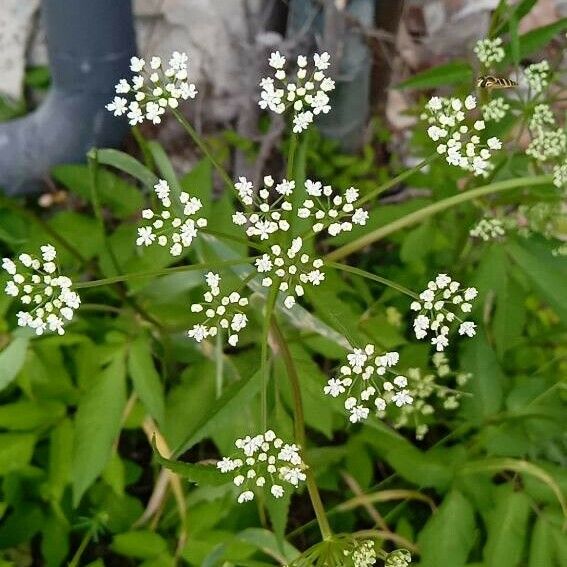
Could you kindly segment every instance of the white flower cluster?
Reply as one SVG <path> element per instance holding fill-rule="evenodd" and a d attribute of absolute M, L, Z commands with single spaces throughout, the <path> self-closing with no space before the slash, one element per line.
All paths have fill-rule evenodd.
<path fill-rule="evenodd" d="M 341 367 L 339 377 L 330 379 L 324 389 L 324 394 L 334 397 L 346 394 L 344 406 L 349 413 L 349 419 L 352 424 L 368 419 L 371 405 L 378 412 L 384 412 L 388 404 L 392 403 L 399 407 L 413 403 L 413 397 L 407 388 L 408 382 L 406 377 L 396 373 L 391 369 L 399 362 L 399 354 L 395 352 L 388 352 L 378 356 L 374 356 L 375 348 L 372 344 L 367 344 L 364 349 L 357 348 L 347 355 L 348 364 Z M 392 375 L 391 380 L 386 374 Z"/>
<path fill-rule="evenodd" d="M 385 562 L 385 567 L 408 567 L 412 561 L 410 552 L 404 549 L 398 549 L 388 555 Z"/>
<path fill-rule="evenodd" d="M 240 177 L 235 185 L 241 201 L 247 208 L 255 206 L 256 210 L 249 212 L 238 211 L 231 216 L 235 225 L 242 226 L 247 226 L 246 231 L 247 236 L 257 236 L 262 240 L 268 239 L 273 234 L 278 231 L 287 232 L 290 227 L 289 223 L 283 216 L 292 209 L 292 203 L 285 198 L 292 194 L 295 187 L 295 182 L 284 179 L 281 183 L 276 184 L 271 176 L 266 176 L 263 181 L 265 186 L 256 194 L 254 191 L 252 183 L 244 177 Z M 278 196 L 270 204 L 270 189 L 274 189 Z"/>
<path fill-rule="evenodd" d="M 343 553 L 346 557 L 350 557 L 353 567 L 368 567 L 375 565 L 377 557 L 374 542 L 370 540 L 365 540 L 360 542 L 355 541 L 352 550 L 344 550 Z"/>
<path fill-rule="evenodd" d="M 147 120 L 155 124 L 159 124 L 166 108 L 177 108 L 180 100 L 194 99 L 197 93 L 195 84 L 187 82 L 187 54 L 174 51 L 166 67 L 163 66 L 161 58 L 153 56 L 148 67 L 143 59 L 132 56 L 130 68 L 134 75 L 130 84 L 126 79 L 121 79 L 115 88 L 117 95 L 131 95 L 135 99 L 130 102 L 123 96 L 115 96 L 112 102 L 105 107 L 116 116 L 127 115 L 130 125 L 134 126 Z"/>
<path fill-rule="evenodd" d="M 486 242 L 492 240 L 505 236 L 506 232 L 503 221 L 496 218 L 482 218 L 469 232 L 470 236 L 481 239 Z"/>
<path fill-rule="evenodd" d="M 306 479 L 305 471 L 307 467 L 300 456 L 300 449 L 297 445 L 284 443 L 271 429 L 263 434 L 236 440 L 235 445 L 243 454 L 237 458 L 231 458 L 225 457 L 217 463 L 217 468 L 223 473 L 234 473 L 233 483 L 242 490 L 236 500 L 241 503 L 253 500 L 258 489 L 264 490 L 268 489 L 274 498 L 280 498 L 284 496 L 286 484 L 296 488 Z"/>
<path fill-rule="evenodd" d="M 181 192 L 178 199 L 179 203 L 175 205 L 172 204 L 169 185 L 165 180 L 161 180 L 154 186 L 155 192 L 162 205 L 162 210 L 156 214 L 152 209 L 145 209 L 142 213 L 142 218 L 150 222 L 146 225 L 138 228 L 138 237 L 135 243 L 139 246 L 149 246 L 156 242 L 163 247 L 170 245 L 170 252 L 172 256 L 180 256 L 184 248 L 189 247 L 198 234 L 198 229 L 207 227 L 207 218 L 193 218 L 202 207 L 200 199 L 191 196 L 185 192 Z"/>
<path fill-rule="evenodd" d="M 247 298 L 240 295 L 237 291 L 233 291 L 229 295 L 221 296 L 220 289 L 220 275 L 210 272 L 204 277 L 209 290 L 204 293 L 203 302 L 191 305 L 191 311 L 195 313 L 204 312 L 206 318 L 202 323 L 196 324 L 188 331 L 187 335 L 199 343 L 208 337 L 215 337 L 221 328 L 228 332 L 228 343 L 235 347 L 239 339 L 239 333 L 246 327 L 248 320 L 247 316 L 243 313 L 241 308 L 246 307 L 249 303 Z"/>
<path fill-rule="evenodd" d="M 544 162 L 558 158 L 567 151 L 567 133 L 562 127 L 555 130 L 541 128 L 537 128 L 532 134 L 532 139 L 525 153 L 540 162 Z"/>
<path fill-rule="evenodd" d="M 324 279 L 326 275 L 320 270 L 324 262 L 320 259 L 311 260 L 309 254 L 301 253 L 303 242 L 301 237 L 296 237 L 292 242 L 288 250 L 284 252 L 280 245 L 271 245 L 270 252 L 256 259 L 256 268 L 259 274 L 264 274 L 261 284 L 265 287 L 271 287 L 275 280 L 278 285 L 278 289 L 286 294 L 284 304 L 288 309 L 292 308 L 296 301 L 296 297 L 304 296 L 304 284 L 310 284 L 317 287 Z"/>
<path fill-rule="evenodd" d="M 41 246 L 41 260 L 24 253 L 19 255 L 17 263 L 7 257 L 2 259 L 2 268 L 12 277 L 7 283 L 5 289 L 7 296 L 18 297 L 26 309 L 17 313 L 18 326 L 32 328 L 37 335 L 41 335 L 47 330 L 63 335 L 65 331 L 64 326 L 66 322 L 72 320 L 74 313 L 80 306 L 80 296 L 71 289 L 73 283 L 68 277 L 59 275 L 55 261 L 57 256 L 55 248 L 49 244 Z"/>
<path fill-rule="evenodd" d="M 306 199 L 303 204 L 298 210 L 298 216 L 305 219 L 313 216 L 315 223 L 312 230 L 316 233 L 320 232 L 327 226 L 328 234 L 335 236 L 342 232 L 351 231 L 354 224 L 362 226 L 366 224 L 369 215 L 367 211 L 362 208 L 354 208 L 359 196 L 358 190 L 353 187 L 347 189 L 344 195 L 333 195 L 332 186 L 322 186 L 321 182 L 307 179 L 305 183 L 305 189 L 310 198 Z"/>
<path fill-rule="evenodd" d="M 551 108 L 548 104 L 543 103 L 536 105 L 531 116 L 529 125 L 530 129 L 535 130 L 539 128 L 544 128 L 550 125 L 555 125 L 555 118 L 553 112 Z"/>
<path fill-rule="evenodd" d="M 544 91 L 549 84 L 550 66 L 547 60 L 543 60 L 543 61 L 529 65 L 524 72 L 527 83 L 534 94 L 538 94 Z"/>
<path fill-rule="evenodd" d="M 424 339 L 430 331 L 436 335 L 431 339 L 431 344 L 435 346 L 437 351 L 443 351 L 449 344 L 448 336 L 450 329 L 449 325 L 455 320 L 460 323 L 458 331 L 459 335 L 465 335 L 471 337 L 476 334 L 476 326 L 474 322 L 461 320 L 449 307 L 459 308 L 462 313 L 469 313 L 472 309 L 471 301 L 475 299 L 478 293 L 475 287 L 470 287 L 460 292 L 460 284 L 445 274 L 439 274 L 436 279 L 429 282 L 427 288 L 419 296 L 420 301 L 412 302 L 410 308 L 414 311 L 419 312 L 413 323 L 416 339 Z"/>
<path fill-rule="evenodd" d="M 437 152 L 444 156 L 448 163 L 459 167 L 476 175 L 487 176 L 492 167 L 490 160 L 492 151 L 501 149 L 502 143 L 498 138 L 492 137 L 483 142 L 479 134 L 485 129 L 485 122 L 481 120 L 476 120 L 471 128 L 466 124 L 467 118 L 466 112 L 476 109 L 477 103 L 475 96 L 468 95 L 463 102 L 457 98 L 432 97 L 427 104 L 425 110 L 421 117 L 428 122 L 429 126 L 427 132 L 431 140 L 438 143 Z"/>
<path fill-rule="evenodd" d="M 401 407 L 397 415 L 392 416 L 392 423 L 395 428 L 410 427 L 415 429 L 415 435 L 418 440 L 422 439 L 429 430 L 427 423 L 429 416 L 433 415 L 438 407 L 436 401 L 440 401 L 444 410 L 456 410 L 459 406 L 461 392 L 451 387 L 453 383 L 458 387 L 465 385 L 471 377 L 471 373 L 453 372 L 446 356 L 443 352 L 436 352 L 432 358 L 435 369 L 435 373 L 424 374 L 420 368 L 410 368 L 407 372 L 408 384 L 414 398 L 413 404 Z"/>
<path fill-rule="evenodd" d="M 567 188 L 567 159 L 562 165 L 556 165 L 553 169 L 553 181 L 554 185 L 560 189 Z"/>
<path fill-rule="evenodd" d="M 324 71 L 330 67 L 330 56 L 326 52 L 314 55 L 314 69 L 308 72 L 307 65 L 307 58 L 302 55 L 297 57 L 297 72 L 294 80 L 289 79 L 285 70 L 286 58 L 277 50 L 270 55 L 269 64 L 274 70 L 274 77 L 263 78 L 260 83 L 262 90 L 259 105 L 261 109 L 268 109 L 278 114 L 282 114 L 289 108 L 293 108 L 293 133 L 299 133 L 305 130 L 313 122 L 314 116 L 328 113 L 330 108 L 328 92 L 332 91 L 335 87 L 334 81 L 325 75 Z"/>
<path fill-rule="evenodd" d="M 499 122 L 505 117 L 510 108 L 510 106 L 503 97 L 496 97 L 490 101 L 482 107 L 482 113 L 484 120 L 488 121 Z"/>
<path fill-rule="evenodd" d="M 486 38 L 477 42 L 473 50 L 481 64 L 489 68 L 492 64 L 501 62 L 504 58 L 505 52 L 502 46 L 502 38 L 496 38 L 492 39 Z"/>

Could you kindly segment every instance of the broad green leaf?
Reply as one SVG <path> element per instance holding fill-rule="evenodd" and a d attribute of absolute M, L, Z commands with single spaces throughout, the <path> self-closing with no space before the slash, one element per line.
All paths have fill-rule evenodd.
<path fill-rule="evenodd" d="M 112 361 L 95 379 L 93 384 L 89 390 L 85 392 L 79 402 L 75 422 L 76 432 L 74 446 L 72 479 L 73 489 L 73 500 L 75 507 L 79 503 L 84 493 L 104 469 L 111 456 L 112 446 L 119 434 L 122 417 L 126 402 L 126 372 L 124 358 L 124 354 L 121 350 Z"/>
<path fill-rule="evenodd" d="M 145 186 L 151 190 L 158 180 L 155 174 L 140 162 L 131 156 L 121 151 L 113 149 L 102 149 L 93 151 L 98 163 L 111 166 L 132 176 L 142 182 Z"/>
<path fill-rule="evenodd" d="M 284 537 L 288 521 L 288 517 L 290 509 L 290 505 L 291 495 L 290 491 L 286 491 L 283 496 L 283 497 L 276 499 L 266 492 L 267 496 L 265 500 L 265 504 L 267 509 L 274 534 L 278 544 L 278 548 L 281 548 L 284 544 Z"/>
<path fill-rule="evenodd" d="M 514 492 L 511 486 L 504 485 L 496 496 L 495 506 L 490 514 L 487 527 L 488 537 L 484 550 L 484 560 L 487 567 L 516 567 L 520 564 L 526 544 L 527 526 L 528 520 L 531 513 L 531 506 L 529 498 L 522 492 Z"/>
<path fill-rule="evenodd" d="M 499 411 L 502 405 L 504 376 L 494 352 L 489 345 L 483 332 L 479 331 L 475 337 L 467 342 L 463 349 L 462 362 L 462 370 L 473 374 L 466 388 L 473 395 L 462 399 L 463 412 L 469 419 L 479 422 L 493 415 Z"/>
<path fill-rule="evenodd" d="M 49 492 L 53 497 L 55 501 L 59 501 L 62 497 L 63 493 L 71 478 L 73 446 L 73 436 L 74 434 L 72 421 L 68 418 L 64 418 L 50 433 L 49 454 L 48 477 Z"/>
<path fill-rule="evenodd" d="M 410 78 L 398 84 L 396 88 L 403 89 L 427 89 L 459 82 L 470 82 L 473 76 L 473 72 L 469 64 L 464 62 L 453 62 L 437 66 L 416 74 Z"/>
<path fill-rule="evenodd" d="M 529 567 L 554 567 L 555 563 L 553 555 L 553 534 L 545 514 L 540 514 L 536 520 L 532 534 L 530 543 L 529 560 Z"/>
<path fill-rule="evenodd" d="M 13 404 L 0 405 L 0 428 L 11 430 L 21 430 L 19 431 L 31 430 L 47 426 L 59 420 L 65 415 L 66 411 L 65 405 L 61 403 L 53 401 L 34 402 L 25 400 L 12 403 Z"/>
<path fill-rule="evenodd" d="M 24 365 L 27 350 L 29 342 L 29 338 L 17 337 L 0 353 L 0 391 L 7 387 L 15 378 Z"/>
<path fill-rule="evenodd" d="M 418 542 L 421 552 L 420 567 L 438 567 L 446 565 L 453 567 L 463 567 L 466 563 L 468 556 L 476 538 L 475 531 L 474 509 L 468 500 L 459 491 L 452 491 L 447 495 L 438 509 L 428 521 L 418 537 Z"/>
<path fill-rule="evenodd" d="M 5 475 L 21 468 L 28 464 L 32 456 L 36 440 L 36 436 L 28 433 L 2 433 L 0 436 L 0 475 Z"/>
<path fill-rule="evenodd" d="M 130 344 L 128 355 L 128 369 L 136 392 L 150 415 L 156 420 L 158 424 L 162 425 L 164 421 L 164 397 L 163 386 L 159 375 L 155 368 L 150 346 L 149 339 L 145 337 L 140 337 Z"/>
<path fill-rule="evenodd" d="M 151 154 L 161 175 L 167 182 L 170 188 L 172 197 L 174 197 L 173 202 L 178 199 L 182 189 L 180 183 L 169 158 L 161 145 L 155 141 L 150 141 L 148 144 Z"/>
<path fill-rule="evenodd" d="M 206 159 L 202 159 L 192 168 L 190 172 L 183 176 L 179 181 L 181 188 L 192 196 L 200 199 L 204 207 L 199 214 L 208 217 L 211 209 L 211 204 L 213 188 L 213 181 L 212 166 L 210 160 Z"/>
<path fill-rule="evenodd" d="M 46 567 L 60 567 L 63 563 L 69 551 L 69 536 L 70 526 L 64 519 L 52 513 L 43 524 L 42 531 L 42 537 L 41 548 Z"/>
<path fill-rule="evenodd" d="M 213 465 L 207 465 L 195 464 L 172 460 L 166 458 L 160 454 L 156 446 L 155 437 L 152 441 L 152 445 L 156 459 L 159 464 L 180 476 L 193 483 L 200 485 L 220 486 L 231 482 L 231 477 L 222 473 Z"/>
<path fill-rule="evenodd" d="M 159 555 L 167 551 L 167 542 L 158 534 L 154 532 L 146 530 L 132 531 L 126 533 L 118 534 L 114 537 L 111 547 L 115 552 L 121 555 L 142 559 L 151 558 Z"/>
<path fill-rule="evenodd" d="M 247 528 L 236 535 L 237 538 L 253 545 L 265 553 L 285 564 L 296 559 L 299 555 L 299 551 L 289 543 L 285 542 L 282 549 L 278 543 L 275 535 L 267 530 L 256 528 Z"/>
<path fill-rule="evenodd" d="M 260 385 L 259 372 L 256 372 L 248 377 L 237 381 L 227 388 L 210 411 L 203 418 L 180 446 L 174 451 L 174 455 L 178 456 L 191 448 L 200 441 L 209 436 L 219 429 L 228 427 L 232 416 L 240 412 L 242 406 L 258 393 Z"/>

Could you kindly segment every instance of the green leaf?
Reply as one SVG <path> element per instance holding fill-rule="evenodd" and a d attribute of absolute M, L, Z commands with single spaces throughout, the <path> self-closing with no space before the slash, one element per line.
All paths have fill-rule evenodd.
<path fill-rule="evenodd" d="M 473 76 L 473 72 L 469 64 L 464 62 L 452 62 L 443 65 L 437 66 L 416 74 L 410 78 L 398 84 L 396 88 L 403 89 L 429 89 L 440 86 L 460 82 L 470 82 Z"/>
<path fill-rule="evenodd" d="M 72 467 L 73 441 L 73 425 L 70 419 L 65 418 L 50 432 L 49 454 L 48 477 L 49 492 L 53 497 L 55 501 L 60 501 L 64 491 L 70 480 Z"/>
<path fill-rule="evenodd" d="M 128 370 L 133 382 L 134 388 L 148 412 L 155 419 L 159 425 L 163 425 L 165 412 L 164 405 L 164 395 L 163 386 L 158 373 L 155 368 L 154 362 L 151 351 L 149 339 L 145 337 L 139 337 L 130 346 L 128 353 Z"/>
<path fill-rule="evenodd" d="M 26 357 L 27 350 L 29 342 L 29 338 L 17 337 L 0 353 L 0 391 L 7 387 L 15 378 L 23 367 Z"/>
<path fill-rule="evenodd" d="M 553 535 L 548 522 L 544 514 L 540 514 L 536 520 L 532 534 L 530 545 L 529 560 L 529 567 L 555 567 L 553 552 Z"/>
<path fill-rule="evenodd" d="M 152 445 L 156 459 L 159 464 L 191 482 L 200 485 L 220 486 L 231 482 L 230 476 L 223 474 L 213 465 L 205 465 L 188 463 L 168 459 L 161 455 L 157 448 L 155 437 L 152 440 Z"/>
<path fill-rule="evenodd" d="M 134 531 L 118 534 L 114 538 L 111 547 L 115 552 L 121 555 L 142 559 L 153 558 L 167 551 L 167 543 L 160 535 L 154 532 L 146 530 Z"/>
<path fill-rule="evenodd" d="M 497 11 L 499 11 L 504 14 L 508 13 L 511 17 L 506 20 L 502 21 L 490 31 L 490 37 L 496 37 L 507 32 L 512 16 L 518 22 L 529 13 L 537 2 L 537 0 L 520 0 L 514 7 L 510 7 L 507 2 L 502 1 Z"/>
<path fill-rule="evenodd" d="M 248 528 L 237 534 L 237 538 L 253 545 L 267 554 L 279 560 L 283 565 L 295 559 L 300 555 L 298 550 L 289 543 L 284 542 L 283 549 L 279 545 L 275 536 L 267 530 L 256 528 Z"/>
<path fill-rule="evenodd" d="M 213 188 L 213 183 L 212 166 L 210 160 L 206 159 L 201 159 L 191 170 L 191 171 L 182 177 L 179 182 L 182 189 L 191 195 L 200 199 L 204 208 L 200 211 L 200 215 L 208 217 L 210 211 Z"/>
<path fill-rule="evenodd" d="M 104 469 L 111 456 L 113 444 L 119 434 L 123 412 L 126 404 L 126 374 L 123 351 L 120 351 L 94 381 L 93 385 L 80 399 L 75 420 L 76 433 L 74 446 L 72 480 L 73 486 L 73 500 L 75 507 L 79 503 L 84 493 Z"/>
<path fill-rule="evenodd" d="M 467 385 L 467 390 L 473 394 L 469 397 L 463 398 L 462 405 L 463 411 L 469 419 L 479 422 L 495 414 L 500 410 L 503 400 L 503 388 L 504 376 L 494 352 L 487 342 L 484 332 L 480 331 L 474 338 L 467 342 L 463 350 L 462 363 L 462 370 L 473 374 Z"/>
<path fill-rule="evenodd" d="M 187 436 L 185 440 L 174 452 L 174 456 L 178 456 L 191 448 L 200 441 L 211 435 L 216 431 L 230 426 L 230 422 L 233 415 L 238 414 L 243 406 L 259 391 L 259 371 L 246 378 L 242 379 L 234 383 L 224 391 L 223 395 L 219 398 L 210 412 L 206 414 L 191 433 Z"/>
<path fill-rule="evenodd" d="M 525 273 L 531 281 L 535 288 L 557 313 L 564 323 L 567 324 L 567 295 L 565 291 L 565 283 L 567 279 L 567 268 L 564 259 L 553 257 L 550 253 L 549 248 L 537 242 L 525 241 L 521 246 L 519 242 L 509 242 L 507 249 L 512 258 Z"/>
<path fill-rule="evenodd" d="M 530 499 L 522 492 L 514 492 L 511 486 L 504 485 L 497 494 L 494 508 L 491 513 L 487 523 L 488 537 L 484 550 L 484 558 L 486 567 L 517 567 L 520 563 L 525 545 L 526 539 L 527 524 L 531 511 Z"/>
<path fill-rule="evenodd" d="M 461 567 L 465 565 L 475 539 L 475 524 L 473 507 L 467 499 L 458 491 L 453 491 L 447 495 L 440 507 L 428 521 L 418 538 L 418 542 L 421 552 L 420 567 L 439 567 L 447 564 L 453 567 Z"/>
<path fill-rule="evenodd" d="M 101 149 L 99 150 L 93 150 L 98 163 L 111 166 L 132 176 L 140 181 L 151 190 L 158 180 L 155 174 L 140 162 L 131 156 L 121 151 L 113 149 Z"/>
<path fill-rule="evenodd" d="M 31 430 L 47 426 L 61 419 L 66 414 L 66 409 L 64 404 L 54 401 L 33 402 L 25 400 L 24 400 L 0 406 L 0 428 L 12 430 Z"/>
<path fill-rule="evenodd" d="M 23 433 L 4 433 L 0 435 L 0 475 L 5 475 L 21 468 L 28 464 L 32 456 L 34 447 L 36 440 L 36 436 L 31 434 Z"/>

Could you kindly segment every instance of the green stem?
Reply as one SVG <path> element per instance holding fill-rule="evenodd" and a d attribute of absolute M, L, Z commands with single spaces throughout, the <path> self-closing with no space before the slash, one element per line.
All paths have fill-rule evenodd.
<path fill-rule="evenodd" d="M 385 278 L 376 275 L 361 269 L 346 265 L 333 262 L 327 262 L 326 265 L 330 267 L 369 279 L 385 285 L 409 296 L 414 299 L 419 299 L 419 296 L 411 290 L 397 283 Z"/>
<path fill-rule="evenodd" d="M 265 252 L 266 251 L 266 247 L 260 244 L 252 242 L 246 239 L 230 234 L 219 231 L 208 229 L 210 228 L 201 228 L 201 232 L 205 234 L 209 234 L 216 237 L 232 241 L 260 251 Z"/>
<path fill-rule="evenodd" d="M 286 176 L 288 180 L 294 179 L 294 166 L 295 156 L 298 144 L 298 138 L 297 134 L 292 134 L 289 144 L 288 157 L 287 161 Z"/>
<path fill-rule="evenodd" d="M 216 386 L 216 399 L 220 398 L 222 394 L 223 384 L 223 341 L 223 334 L 221 329 L 219 329 L 217 334 L 216 341 L 215 355 L 216 371 L 216 378 L 215 382 Z"/>
<path fill-rule="evenodd" d="M 306 444 L 306 437 L 304 416 L 302 399 L 299 378 L 292 356 L 287 343 L 274 317 L 272 324 L 273 335 L 284 361 L 292 392 L 294 411 L 294 423 L 295 439 L 298 445 L 302 448 L 305 462 Z M 305 472 L 307 488 L 316 516 L 323 540 L 328 540 L 332 538 L 333 533 L 327 518 L 326 514 L 314 476 L 312 469 L 308 467 Z"/>
<path fill-rule="evenodd" d="M 518 178 L 493 183 L 444 199 L 405 216 L 375 230 L 335 250 L 327 255 L 325 259 L 329 261 L 339 260 L 372 244 L 399 230 L 417 223 L 437 213 L 463 203 L 486 195 L 519 188 L 532 188 L 537 186 L 548 185 L 552 183 L 551 175 Z"/>
<path fill-rule="evenodd" d="M 194 142 L 205 155 L 206 155 L 223 179 L 227 186 L 233 189 L 234 185 L 233 181 L 223 167 L 219 164 L 210 151 L 197 132 L 181 113 L 177 110 L 173 110 L 173 114 L 189 135 Z"/>
<path fill-rule="evenodd" d="M 416 166 L 403 172 L 395 177 L 380 185 L 369 193 L 357 201 L 356 205 L 359 206 L 371 200 L 382 193 L 394 187 L 432 162 L 439 158 L 439 154 L 435 154 L 430 156 L 422 161 Z"/>
<path fill-rule="evenodd" d="M 267 430 L 268 426 L 268 404 L 267 400 L 268 384 L 268 346 L 269 332 L 272 320 L 273 313 L 278 293 L 279 281 L 274 280 L 267 297 L 262 331 L 261 354 L 261 417 L 263 430 Z"/>
<path fill-rule="evenodd" d="M 68 565 L 68 567 L 78 567 L 80 563 L 79 563 L 84 552 L 90 541 L 94 535 L 95 531 L 92 527 L 85 533 L 77 550 Z"/>
<path fill-rule="evenodd" d="M 173 267 L 155 271 L 134 273 L 115 276 L 102 279 L 74 284 L 74 288 L 78 289 L 95 287 L 112 284 L 119 282 L 128 281 L 139 278 L 152 278 L 167 275 L 174 273 L 189 271 L 202 271 L 210 269 L 220 268 L 230 266 L 246 264 L 254 261 L 256 257 L 236 259 L 216 262 L 188 265 Z"/>

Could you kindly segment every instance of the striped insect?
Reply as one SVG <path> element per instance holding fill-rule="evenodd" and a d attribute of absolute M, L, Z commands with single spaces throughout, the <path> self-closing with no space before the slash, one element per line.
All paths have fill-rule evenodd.
<path fill-rule="evenodd" d="M 480 77 L 477 81 L 477 87 L 487 89 L 502 89 L 513 88 L 519 85 L 517 82 L 511 79 L 489 75 Z"/>

